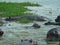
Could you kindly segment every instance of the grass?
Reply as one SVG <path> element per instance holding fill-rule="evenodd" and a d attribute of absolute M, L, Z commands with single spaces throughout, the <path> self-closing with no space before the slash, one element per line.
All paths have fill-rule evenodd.
<path fill-rule="evenodd" d="M 38 4 L 29 3 L 29 2 L 17 3 L 13 3 L 9 2 L 9 3 L 4 2 L 0 2 L 0 17 L 7 17 L 11 16 L 9 17 L 14 16 L 19 16 L 29 14 L 31 13 L 23 13 L 27 11 L 32 11 L 24 7 L 27 6 L 42 6 Z"/>
<path fill-rule="evenodd" d="M 22 23 L 26 23 L 24 24 L 29 23 L 33 21 L 26 19 L 22 19 L 18 22 Z"/>

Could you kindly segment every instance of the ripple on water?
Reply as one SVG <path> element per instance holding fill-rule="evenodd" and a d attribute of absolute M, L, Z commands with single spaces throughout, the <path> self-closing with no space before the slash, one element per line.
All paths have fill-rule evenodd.
<path fill-rule="evenodd" d="M 11 23 L 8 23 L 4 26 L 1 27 L 4 32 L 4 34 L 3 38 L 4 36 L 3 40 L 0 41 L 0 44 L 2 45 L 6 44 L 4 45 L 14 45 L 19 42 L 20 42 L 21 39 L 32 39 L 38 41 L 39 45 L 51 45 L 49 44 L 47 44 L 45 40 L 47 32 L 52 28 L 56 27 L 58 26 L 52 26 L 54 25 L 47 26 L 43 25 L 43 22 L 37 22 L 40 26 L 41 24 L 41 28 L 37 29 L 34 29 L 30 28 L 26 29 L 25 26 L 30 26 L 34 23 L 29 23 L 28 25 L 26 24 L 20 24 L 13 22 L 9 22 Z M 7 24 L 12 24 L 10 26 Z M 54 45 L 54 44 L 50 44 L 52 45 Z M 16 23 L 16 27 L 15 25 Z M 8 26 L 7 27 L 7 25 L 8 25 Z"/>

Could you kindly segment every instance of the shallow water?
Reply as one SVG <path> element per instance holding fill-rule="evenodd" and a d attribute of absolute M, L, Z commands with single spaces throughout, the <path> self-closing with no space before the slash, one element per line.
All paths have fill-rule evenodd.
<path fill-rule="evenodd" d="M 15 22 L 9 22 L 4 24 L 3 26 L 0 27 L 0 28 L 2 28 L 3 31 L 4 31 L 4 34 L 2 40 L 0 40 L 0 45 L 14 45 L 21 42 L 20 41 L 21 39 L 32 39 L 38 41 L 38 43 L 39 45 L 58 45 L 58 43 L 56 42 L 52 44 L 51 42 L 50 44 L 47 44 L 46 40 L 45 39 L 46 39 L 46 35 L 49 30 L 55 27 L 59 27 L 59 26 L 56 26 L 54 25 L 54 26 L 53 25 L 48 25 L 48 26 L 46 26 L 44 25 L 45 22 L 35 22 L 38 23 L 39 25 L 41 25 L 41 28 L 38 29 L 33 29 L 33 28 L 25 28 L 26 26 L 30 26 L 33 25 L 33 23 L 35 23 L 34 21 L 33 23 L 29 23 L 29 24 L 20 24 Z M 34 2 L 34 3 L 38 3 L 44 5 L 42 7 L 27 7 L 28 9 L 30 9 L 34 11 L 31 11 L 31 13 L 34 13 L 41 16 L 44 16 L 47 17 L 53 21 L 54 21 L 55 18 L 60 14 L 60 0 L 44 0 L 44 1 L 43 0 L 32 0 L 32 1 L 31 0 L 17 0 L 17 1 L 16 0 L 0 0 L 0 2 L 6 1 L 6 2 L 27 2 L 27 1 Z M 49 11 L 53 13 L 49 13 Z"/>
<path fill-rule="evenodd" d="M 9 22 L 6 24 L 5 24 L 1 27 L 0 27 L 4 32 L 4 34 L 2 40 L 0 40 L 0 44 L 3 45 L 17 45 L 15 44 L 20 43 L 21 39 L 32 39 L 38 42 L 39 45 L 57 45 L 59 43 L 54 44 L 56 43 L 52 44 L 47 44 L 45 38 L 46 40 L 46 36 L 47 32 L 52 28 L 57 27 L 59 26 L 52 26 L 54 25 L 46 26 L 43 24 L 46 22 L 37 22 L 35 20 L 35 22 L 32 23 L 26 24 L 21 24 L 14 22 Z M 42 26 L 40 27 L 42 28 L 37 29 L 29 28 L 24 28 L 27 26 L 32 26 L 33 24 L 34 23 L 35 23 L 36 22 L 36 23 L 37 23 Z"/>

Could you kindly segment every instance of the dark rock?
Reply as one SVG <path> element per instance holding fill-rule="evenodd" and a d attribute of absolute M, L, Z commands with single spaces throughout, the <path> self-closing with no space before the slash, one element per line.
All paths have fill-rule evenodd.
<path fill-rule="evenodd" d="M 60 15 L 56 17 L 58 18 L 55 19 L 55 22 L 60 22 Z"/>
<path fill-rule="evenodd" d="M 36 23 L 35 23 L 31 26 L 35 28 L 41 28 L 39 27 L 41 26 Z"/>
<path fill-rule="evenodd" d="M 60 27 L 56 28 L 54 28 L 48 31 L 46 38 L 47 41 L 59 41 L 60 39 Z"/>

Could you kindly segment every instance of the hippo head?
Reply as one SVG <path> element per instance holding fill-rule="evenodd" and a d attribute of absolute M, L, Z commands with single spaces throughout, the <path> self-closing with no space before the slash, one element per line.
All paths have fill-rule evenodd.
<path fill-rule="evenodd" d="M 55 19 L 55 22 L 60 22 L 60 15 L 56 17 L 58 18 Z"/>
<path fill-rule="evenodd" d="M 57 41 L 58 39 L 58 33 L 56 28 L 52 28 L 54 29 L 49 30 L 47 34 L 47 41 Z"/>

